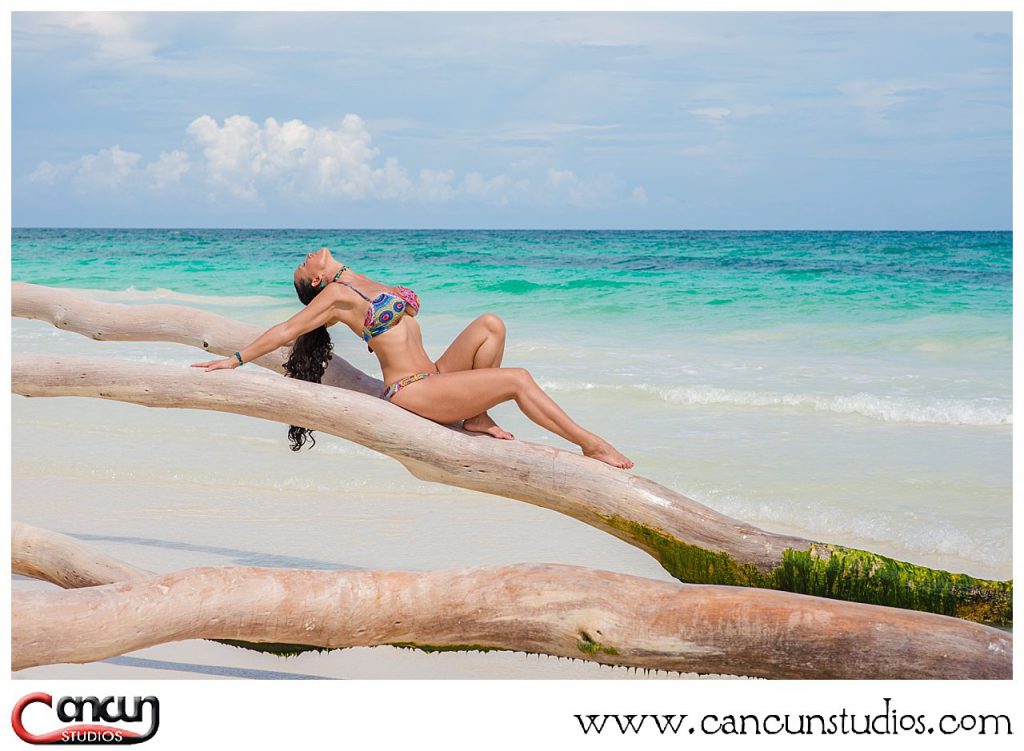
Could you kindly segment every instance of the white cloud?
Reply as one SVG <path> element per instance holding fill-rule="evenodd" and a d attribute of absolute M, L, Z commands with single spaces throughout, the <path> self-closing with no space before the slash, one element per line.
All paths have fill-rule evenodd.
<path fill-rule="evenodd" d="M 648 202 L 646 191 L 641 185 L 633 188 L 626 202 L 635 205 L 646 205 Z"/>
<path fill-rule="evenodd" d="M 372 145 L 371 135 L 360 117 L 351 114 L 345 116 L 336 128 L 310 126 L 297 119 L 281 123 L 270 117 L 261 125 L 244 115 L 228 116 L 222 125 L 207 114 L 197 118 L 188 126 L 187 133 L 203 151 L 207 178 L 211 187 L 223 189 L 235 197 L 250 201 L 259 200 L 263 193 L 278 191 L 305 199 L 342 198 L 351 200 L 372 198 L 383 199 L 436 198 L 444 194 L 439 185 L 445 180 L 441 174 L 424 170 L 417 181 L 412 179 L 393 157 L 385 159 L 383 166 L 374 166 L 380 151 Z"/>
<path fill-rule="evenodd" d="M 185 151 L 177 150 L 170 152 L 162 152 L 157 161 L 149 163 L 144 170 L 152 179 L 152 186 L 159 189 L 173 183 L 178 183 L 191 167 L 188 155 Z"/>
<path fill-rule="evenodd" d="M 115 145 L 109 149 L 104 149 L 95 154 L 83 156 L 77 163 L 75 178 L 87 184 L 110 188 L 119 186 L 132 176 L 138 169 L 138 164 L 141 159 L 141 154 L 124 150 L 119 145 Z"/>
<path fill-rule="evenodd" d="M 688 110 L 691 114 L 715 122 L 721 122 L 727 119 L 741 119 L 772 112 L 771 106 L 742 103 L 726 106 L 707 107 Z"/>
<path fill-rule="evenodd" d="M 866 110 L 868 114 L 880 116 L 887 110 L 902 103 L 917 93 L 932 88 L 918 81 L 902 79 L 889 81 L 867 80 L 857 80 L 848 82 L 839 86 L 840 91 L 847 97 L 847 101 L 853 106 Z"/>
<path fill-rule="evenodd" d="M 55 14 L 50 20 L 57 25 L 91 35 L 97 47 L 97 55 L 108 59 L 131 60 L 148 59 L 156 48 L 155 44 L 140 38 L 142 18 L 136 14 L 104 12 L 81 12 L 79 13 Z"/>
<path fill-rule="evenodd" d="M 425 200 L 437 202 L 446 202 L 453 199 L 456 194 L 456 189 L 452 186 L 456 176 L 454 170 L 436 170 L 422 169 L 419 174 L 420 195 Z"/>
<path fill-rule="evenodd" d="M 65 164 L 42 161 L 28 179 L 39 184 L 71 183 L 80 189 L 162 189 L 188 180 L 190 184 L 205 183 L 207 200 L 218 201 L 227 198 L 258 205 L 267 200 L 290 198 L 305 203 L 369 200 L 447 203 L 462 199 L 502 206 L 513 204 L 567 205 L 591 209 L 618 203 L 644 204 L 649 199 L 641 186 L 624 195 L 617 180 L 609 174 L 587 179 L 568 169 L 551 169 L 539 161 L 526 167 L 521 163 L 509 165 L 513 175 L 499 173 L 488 177 L 476 171 L 467 172 L 460 180 L 454 169 L 420 169 L 414 176 L 394 157 L 382 157 L 363 119 L 349 113 L 335 126 L 311 126 L 298 119 L 282 122 L 270 117 L 261 124 L 244 115 L 228 116 L 222 123 L 206 114 L 194 119 L 186 128 L 190 148 L 162 151 L 156 159 L 145 164 L 141 155 L 116 145 Z"/>
<path fill-rule="evenodd" d="M 962 108 L 928 117 L 922 117 L 920 112 L 909 118 L 899 115 L 901 107 L 909 104 L 912 108 L 934 101 L 932 97 L 938 90 L 922 81 L 912 79 L 872 80 L 859 79 L 841 84 L 838 88 L 845 97 L 848 105 L 860 114 L 860 118 L 851 118 L 851 123 L 857 125 L 878 136 L 889 137 L 897 133 L 912 133 L 920 137 L 954 123 L 968 111 Z M 979 114 L 972 110 L 966 117 L 970 120 Z"/>
<path fill-rule="evenodd" d="M 555 200 L 583 207 L 602 205 L 612 199 L 610 179 L 584 180 L 570 170 L 550 170 L 537 181 L 500 174 L 488 178 L 472 170 L 459 182 L 453 169 L 421 169 L 415 178 L 392 156 L 377 167 L 381 151 L 372 145 L 371 134 L 360 116 L 347 114 L 338 127 L 312 127 L 296 119 L 281 124 L 272 117 L 261 126 L 246 116 L 237 115 L 226 119 L 222 125 L 207 114 L 196 119 L 188 126 L 187 133 L 203 151 L 207 179 L 211 187 L 247 201 L 255 201 L 279 191 L 305 200 L 344 199 L 417 200 L 431 202 L 447 202 L 463 197 L 502 205 L 534 199 Z"/>
<path fill-rule="evenodd" d="M 148 187 L 158 189 L 179 181 L 190 167 L 187 154 L 183 151 L 163 152 L 157 160 L 142 167 L 142 154 L 122 149 L 118 144 L 64 164 L 56 164 L 43 160 L 27 178 L 32 182 L 43 184 L 54 184 L 67 182 L 82 190 L 112 190 L 127 187 Z"/>
<path fill-rule="evenodd" d="M 529 193 L 531 184 L 528 178 L 515 179 L 505 174 L 500 174 L 490 178 L 485 178 L 477 172 L 470 172 L 463 178 L 461 189 L 464 194 L 472 198 L 491 202 L 500 205 L 506 205 L 526 197 Z"/>
<path fill-rule="evenodd" d="M 28 178 L 32 182 L 48 184 L 69 181 L 83 187 L 112 188 L 120 186 L 139 172 L 138 164 L 141 158 L 140 154 L 124 150 L 118 144 L 107 149 L 103 149 L 94 154 L 87 154 L 74 161 L 63 164 L 54 164 L 48 161 L 42 161 Z"/>
<path fill-rule="evenodd" d="M 62 174 L 62 168 L 46 160 L 44 160 L 37 165 L 36 169 L 28 175 L 28 181 L 41 184 L 55 184 Z"/>
<path fill-rule="evenodd" d="M 608 176 L 588 180 L 582 179 L 570 170 L 558 170 L 553 168 L 548 170 L 547 176 L 540 192 L 540 197 L 565 203 L 580 208 L 596 208 L 607 205 L 615 200 L 614 191 L 614 179 Z"/>
<path fill-rule="evenodd" d="M 731 109 L 724 107 L 710 107 L 708 108 L 701 108 L 690 110 L 690 113 L 699 117 L 715 121 L 721 120 L 726 117 L 731 113 Z"/>
<path fill-rule="evenodd" d="M 570 134 L 586 134 L 618 129 L 621 125 L 611 124 L 587 124 L 564 122 L 518 122 L 509 124 L 494 133 L 478 133 L 473 135 L 477 139 L 483 137 L 497 141 L 552 141 L 560 137 Z"/>

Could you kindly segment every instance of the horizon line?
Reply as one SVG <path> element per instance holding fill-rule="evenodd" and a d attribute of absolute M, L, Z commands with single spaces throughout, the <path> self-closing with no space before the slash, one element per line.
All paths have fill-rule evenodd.
<path fill-rule="evenodd" d="M 901 229 L 889 228 L 858 229 L 848 228 L 684 228 L 638 228 L 564 227 L 560 228 L 528 227 L 306 227 L 294 226 L 272 227 L 245 226 L 86 226 L 12 225 L 11 230 L 31 230 L 42 229 L 65 230 L 198 230 L 325 231 L 333 232 L 348 231 L 352 232 L 379 231 L 409 232 L 418 231 L 451 232 L 465 231 L 516 232 L 923 232 L 995 232 L 1012 233 L 1012 227 L 1004 229 L 936 228 Z"/>

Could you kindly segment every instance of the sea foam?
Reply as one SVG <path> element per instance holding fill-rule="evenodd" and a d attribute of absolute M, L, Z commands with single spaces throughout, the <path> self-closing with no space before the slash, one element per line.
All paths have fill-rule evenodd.
<path fill-rule="evenodd" d="M 729 406 L 763 408 L 792 408 L 839 414 L 849 414 L 886 422 L 986 426 L 1008 425 L 1012 423 L 1012 413 L 1009 408 L 994 406 L 993 401 L 1001 405 L 1005 400 L 995 399 L 963 400 L 951 399 L 916 400 L 904 397 L 892 397 L 861 392 L 845 395 L 831 395 L 807 393 L 785 393 L 732 389 L 708 386 L 672 387 L 650 384 L 617 385 L 575 381 L 542 381 L 539 385 L 553 392 L 565 392 L 594 390 L 631 393 L 635 395 L 647 395 L 671 404 L 707 406 Z"/>

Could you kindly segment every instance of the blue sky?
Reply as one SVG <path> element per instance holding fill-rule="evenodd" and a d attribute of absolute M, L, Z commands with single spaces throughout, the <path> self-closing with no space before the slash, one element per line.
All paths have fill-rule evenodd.
<path fill-rule="evenodd" d="M 792 14 L 780 13 L 266 14 L 184 13 L 167 14 L 19 13 L 13 14 L 12 163 L 14 226 L 651 228 L 1009 229 L 1011 225 L 1011 17 L 1009 13 Z"/>

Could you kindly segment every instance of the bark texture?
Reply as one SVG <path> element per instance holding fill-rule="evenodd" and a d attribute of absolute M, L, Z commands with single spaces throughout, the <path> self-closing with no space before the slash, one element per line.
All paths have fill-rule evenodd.
<path fill-rule="evenodd" d="M 388 645 L 434 650 L 512 650 L 588 660 L 605 664 L 678 671 L 783 678 L 1011 678 L 1013 637 L 996 629 L 944 616 L 746 588 L 683 585 L 566 565 L 529 564 L 429 572 L 276 570 L 257 568 L 197 568 L 120 583 L 59 592 L 19 592 L 12 597 L 12 659 L 14 671 L 43 664 L 96 661 L 169 641 L 206 638 L 265 643 L 279 650 L 309 646 L 327 648 Z"/>
<path fill-rule="evenodd" d="M 94 586 L 145 578 L 151 574 L 120 560 L 103 554 L 71 537 L 12 520 L 11 561 L 12 573 L 47 581 L 66 589 Z"/>

